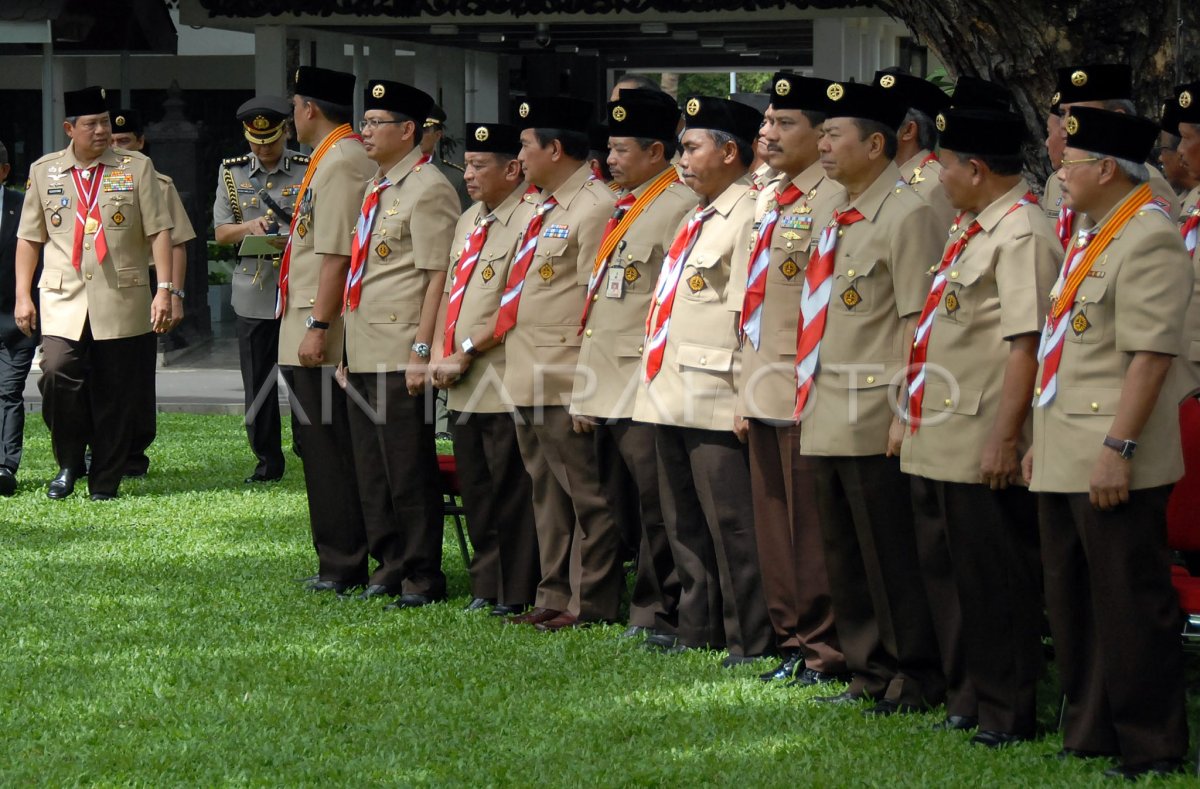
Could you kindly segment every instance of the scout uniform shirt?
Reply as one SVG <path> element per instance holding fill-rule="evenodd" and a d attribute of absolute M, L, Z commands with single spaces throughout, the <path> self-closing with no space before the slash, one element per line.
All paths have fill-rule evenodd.
<path fill-rule="evenodd" d="M 155 173 L 163 193 L 163 199 L 171 226 L 170 241 L 172 247 L 181 245 L 196 238 L 194 230 L 173 180 L 168 176 L 161 173 Z M 179 282 L 172 283 L 176 289 L 183 289 L 185 283 Z M 149 266 L 153 267 L 153 259 L 151 255 Z"/>
<path fill-rule="evenodd" d="M 928 269 L 940 260 L 945 230 L 932 208 L 910 188 L 897 186 L 900 170 L 891 163 L 867 190 L 843 210 L 856 207 L 865 219 L 843 226 L 836 250 L 828 308 L 808 410 L 802 421 L 801 454 L 825 456 L 866 456 L 886 454 L 889 427 L 894 415 L 889 383 L 902 380 L 911 344 L 903 330 L 905 318 L 920 313 L 929 289 Z"/>
<path fill-rule="evenodd" d="M 1159 168 L 1146 164 L 1149 175 L 1149 186 L 1154 197 L 1159 198 L 1163 207 L 1167 209 L 1173 219 L 1180 219 L 1181 200 L 1158 169 Z M 1053 221 L 1057 221 L 1060 210 L 1063 206 L 1063 196 L 1061 184 L 1056 172 L 1052 172 L 1046 182 L 1041 202 L 1045 215 Z M 1073 228 L 1075 232 L 1092 227 L 1095 223 L 1091 219 L 1083 217 L 1082 225 L 1077 217 Z"/>
<path fill-rule="evenodd" d="M 933 207 L 941 226 L 947 228 L 952 224 L 957 213 L 940 182 L 940 176 L 944 167 L 938 158 L 931 158 L 931 151 L 922 150 L 899 166 L 901 180 L 908 185 Z"/>
<path fill-rule="evenodd" d="M 599 284 L 590 308 L 579 357 L 579 369 L 571 404 L 572 413 L 607 419 L 629 418 L 633 415 L 645 329 L 645 322 L 659 271 L 681 221 L 696 206 L 697 196 L 684 184 L 677 181 L 668 186 L 634 221 L 612 252 L 604 278 Z M 658 176 L 633 190 L 634 197 L 640 197 Z"/>
<path fill-rule="evenodd" d="M 526 225 L 534 214 L 534 206 L 542 199 L 537 193 L 527 194 L 527 183 L 522 183 L 491 212 L 495 219 L 488 228 L 486 239 L 463 295 L 455 330 L 454 343 L 457 349 L 467 337 L 477 334 L 486 327 L 498 309 L 509 271 Z M 504 413 L 512 410 L 503 389 L 506 350 L 503 342 L 474 359 L 469 368 L 447 392 L 447 409 L 456 412 L 485 413 Z M 469 236 L 486 214 L 482 203 L 476 203 L 461 216 L 455 229 L 450 250 L 446 294 L 455 286 L 454 275 Z M 438 325 L 432 344 L 439 349 L 444 345 L 444 325 Z"/>
<path fill-rule="evenodd" d="M 270 211 L 282 234 L 287 234 L 289 223 L 287 216 L 281 216 L 260 195 L 264 189 L 279 208 L 290 215 L 310 158 L 288 148 L 284 152 L 274 169 L 267 171 L 253 153 L 223 160 L 219 169 L 218 182 L 213 208 L 213 227 L 225 224 L 237 224 L 266 215 Z M 271 319 L 275 317 L 280 254 L 266 256 L 247 256 L 238 259 L 232 273 L 232 305 L 236 314 L 244 318 Z"/>
<path fill-rule="evenodd" d="M 287 302 L 280 327 L 279 365 L 299 366 L 298 349 L 306 331 L 305 324 L 316 298 L 323 255 L 351 256 L 352 236 L 361 209 L 364 185 L 375 174 L 375 165 L 367 156 L 359 140 L 348 136 L 331 146 L 311 179 L 302 204 L 296 208 L 297 222 L 291 240 L 292 245 Z M 330 327 L 325 333 L 325 365 L 334 367 L 342 360 L 343 324 L 340 314 L 329 318 Z M 403 358 L 407 358 L 408 351 L 406 346 Z"/>
<path fill-rule="evenodd" d="M 1184 344 L 1179 363 L 1182 392 L 1184 396 L 1200 396 L 1200 254 L 1197 250 L 1200 246 L 1200 187 L 1196 187 L 1183 198 L 1183 205 L 1179 219 L 1186 245 L 1191 247 L 1191 257 L 1194 274 L 1194 288 L 1187 312 L 1184 328 Z"/>
<path fill-rule="evenodd" d="M 94 247 L 95 233 L 85 234 L 80 271 L 71 264 L 79 202 L 72 170 L 78 164 L 71 147 L 38 159 L 31 168 L 17 237 L 44 246 L 44 267 L 37 285 L 40 292 L 40 325 L 42 334 L 78 341 L 87 322 L 95 340 L 110 340 L 143 335 L 150 331 L 151 292 L 146 262 L 152 253 L 149 237 L 172 227 L 152 162 L 141 153 L 106 150 L 95 160 L 105 168 L 97 197 L 108 255 L 98 262 Z"/>
<path fill-rule="evenodd" d="M 380 193 L 379 206 L 370 231 L 371 235 L 362 283 L 362 298 L 357 310 L 346 307 L 344 314 L 347 366 L 354 373 L 394 372 L 406 368 L 414 342 L 431 273 L 444 270 L 459 209 L 458 197 L 449 183 L 436 167 L 416 165 L 423 154 L 415 148 L 385 175 L 392 185 Z M 371 181 L 359 201 L 360 205 L 373 186 Z"/>
<path fill-rule="evenodd" d="M 822 226 L 819 222 L 827 221 L 834 209 L 846 202 L 846 190 L 835 181 L 826 177 L 824 169 L 817 161 L 791 181 L 804 194 L 801 198 L 783 209 L 773 232 L 762 313 L 759 349 L 748 341 L 744 342 L 741 373 L 738 383 L 738 415 L 749 418 L 792 421 L 796 398 L 795 363 L 800 302 L 811 243 L 815 243 Z M 778 180 L 758 195 L 757 214 L 759 222 L 779 193 L 790 185 Z"/>
<path fill-rule="evenodd" d="M 966 214 L 952 228 L 946 249 L 976 220 L 983 229 L 969 240 L 958 260 L 945 271 L 946 284 L 929 333 L 921 423 L 916 433 L 906 430 L 901 457 L 902 471 L 934 480 L 979 484 L 980 455 L 997 417 L 1010 350 L 1008 340 L 1022 334 L 1039 334 L 1045 320 L 1049 294 L 1062 260 L 1061 245 L 1050 222 L 1036 204 L 1026 204 L 1011 213 L 1007 213 L 1029 190 L 1029 184 L 1023 180 L 977 215 Z M 1019 456 L 1023 455 L 1032 438 L 1032 419 L 1028 418 L 1018 443 Z M 922 278 L 929 289 L 932 273 Z"/>
<path fill-rule="evenodd" d="M 732 432 L 736 398 L 736 384 L 741 362 L 738 333 L 738 319 L 742 306 L 752 240 L 756 193 L 748 176 L 733 183 L 709 205 L 715 211 L 704 223 L 679 277 L 660 370 L 650 383 L 645 383 L 645 352 L 639 370 L 639 386 L 633 418 L 640 422 Z M 659 308 L 652 298 L 651 326 Z M 676 235 L 685 231 L 689 215 L 677 230 Z"/>
<path fill-rule="evenodd" d="M 589 167 L 585 163 L 551 195 L 558 204 L 545 216 L 533 260 L 529 267 L 520 299 L 516 325 L 505 334 L 506 358 L 504 384 L 514 406 L 567 405 L 573 385 L 580 344 L 579 322 L 592 265 L 616 198 L 603 182 L 593 179 Z"/>
<path fill-rule="evenodd" d="M 1099 453 L 1110 451 L 1101 445 L 1116 412 L 1126 372 L 1135 352 L 1144 351 L 1179 356 L 1183 341 L 1181 328 L 1193 284 L 1193 274 L 1177 226 L 1157 210 L 1140 210 L 1098 256 L 1088 276 L 1080 283 L 1070 310 L 1057 377 L 1057 394 L 1046 407 L 1033 407 L 1034 441 L 1032 491 L 1082 494 L 1090 491 L 1090 476 Z M 1137 454 L 1131 462 L 1130 490 L 1168 485 L 1179 479 L 1183 472 L 1177 402 L 1178 384 L 1169 376 L 1139 438 Z M 1052 300 L 1064 285 L 1061 276 L 1051 292 Z"/>

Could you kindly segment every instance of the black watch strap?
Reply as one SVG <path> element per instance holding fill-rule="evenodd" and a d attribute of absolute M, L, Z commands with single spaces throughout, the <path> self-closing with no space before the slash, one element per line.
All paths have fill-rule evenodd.
<path fill-rule="evenodd" d="M 1137 443 L 1131 440 L 1122 440 L 1106 435 L 1103 441 L 1103 445 L 1117 452 L 1123 459 L 1128 460 L 1132 459 L 1137 447 Z"/>

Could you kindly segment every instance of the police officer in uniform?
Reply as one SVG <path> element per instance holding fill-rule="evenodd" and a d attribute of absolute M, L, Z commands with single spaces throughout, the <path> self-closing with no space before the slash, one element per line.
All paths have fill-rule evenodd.
<path fill-rule="evenodd" d="M 873 82 L 906 107 L 906 114 L 897 132 L 897 148 L 896 163 L 900 170 L 902 181 L 911 187 L 934 208 L 936 215 L 946 228 L 952 223 L 956 213 L 940 184 L 941 165 L 938 155 L 935 151 L 937 136 L 934 119 L 937 114 L 950 105 L 951 99 L 942 89 L 928 80 L 908 73 L 897 67 L 876 72 Z"/>
<path fill-rule="evenodd" d="M 240 244 L 246 236 L 287 234 L 293 217 L 294 204 L 310 158 L 287 147 L 287 128 L 292 106 L 282 97 L 257 96 L 240 105 L 237 114 L 251 153 L 222 160 L 212 212 L 217 243 Z M 272 482 L 283 476 L 285 464 L 282 448 L 276 367 L 280 321 L 275 317 L 281 250 L 275 254 L 251 255 L 239 258 L 232 274 L 232 304 L 235 312 L 241 374 L 243 381 L 247 436 L 257 464 L 246 483 Z"/>
<path fill-rule="evenodd" d="M 1147 183 L 1145 162 L 1159 130 L 1157 124 L 1134 115 L 1075 106 L 1064 120 L 1068 141 L 1059 175 L 1066 207 L 1097 220 L 1094 226 L 1073 236 L 1051 298 L 1050 313 L 1043 331 L 1034 408 L 1033 443 L 1022 470 L 1037 494 L 1047 607 L 1065 701 L 1063 742 L 1066 755 L 1119 757 L 1121 763 L 1107 774 L 1127 778 L 1180 771 L 1188 745 L 1179 601 L 1170 581 L 1165 508 L 1173 485 L 1183 473 L 1174 361 L 1182 349 L 1182 330 L 1194 274 L 1178 229 Z"/>
<path fill-rule="evenodd" d="M 138 386 L 137 351 L 147 344 L 146 334 L 167 332 L 171 319 L 170 222 L 152 163 L 139 153 L 120 153 L 110 148 L 111 122 L 103 88 L 91 87 L 63 94 L 66 113 L 64 129 L 71 142 L 64 150 L 46 155 L 33 164 L 18 231 L 15 322 L 24 333 L 31 334 L 39 325 L 43 335 L 42 379 L 43 413 L 60 470 L 47 489 L 48 498 L 59 499 L 70 496 L 83 469 L 85 448 L 90 444 L 94 453 L 88 481 L 92 500 L 115 498 L 137 421 L 139 398 L 129 390 Z M 39 253 L 44 253 L 44 268 L 39 280 L 40 314 L 30 296 Z M 152 254 L 159 285 L 152 297 L 146 262 Z"/>
<path fill-rule="evenodd" d="M 440 171 L 456 191 L 461 203 L 461 211 L 467 210 L 473 202 L 465 186 L 463 167 L 442 159 L 442 145 L 445 134 L 446 113 L 439 105 L 433 104 L 423 124 L 423 132 L 420 146 L 423 157 Z"/>

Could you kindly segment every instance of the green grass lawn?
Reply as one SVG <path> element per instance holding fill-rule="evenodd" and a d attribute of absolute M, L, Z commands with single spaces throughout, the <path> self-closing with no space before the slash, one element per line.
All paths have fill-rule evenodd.
<path fill-rule="evenodd" d="M 823 709 L 808 700 L 815 692 L 763 686 L 753 676 L 769 666 L 721 669 L 721 653 L 656 656 L 619 637 L 618 625 L 549 635 L 460 611 L 468 596 L 467 578 L 450 528 L 445 545 L 452 601 L 412 612 L 383 611 L 384 601 L 347 601 L 306 593 L 293 580 L 314 570 L 300 466 L 295 461 L 281 484 L 250 489 L 240 481 L 252 469 L 239 417 L 163 414 L 149 478 L 124 483 L 119 501 L 91 504 L 81 491 L 63 503 L 46 500 L 43 485 L 56 472 L 40 417 L 30 418 L 19 494 L 0 503 L 0 605 L 4 626 L 0 649 L 0 784 L 5 786 L 85 784 L 167 786 L 640 785 L 696 786 L 1023 785 L 1104 784 L 1101 764 L 1062 763 L 1045 757 L 1061 747 L 1057 735 L 997 753 L 968 745 L 964 734 L 929 732 L 940 712 L 868 722 L 852 709 Z M 1047 682 L 1043 720 L 1055 721 L 1057 699 Z"/>

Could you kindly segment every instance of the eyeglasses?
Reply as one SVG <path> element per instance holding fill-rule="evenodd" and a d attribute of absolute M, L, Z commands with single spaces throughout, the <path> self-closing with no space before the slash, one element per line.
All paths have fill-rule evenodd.
<path fill-rule="evenodd" d="M 376 130 L 380 125 L 395 124 L 401 124 L 407 121 L 366 119 L 357 124 L 360 131 L 366 131 L 367 129 Z"/>
<path fill-rule="evenodd" d="M 1100 161 L 1102 160 L 1098 157 L 1088 157 L 1072 160 L 1062 160 L 1061 165 L 1062 169 L 1068 169 L 1075 165 Z"/>

